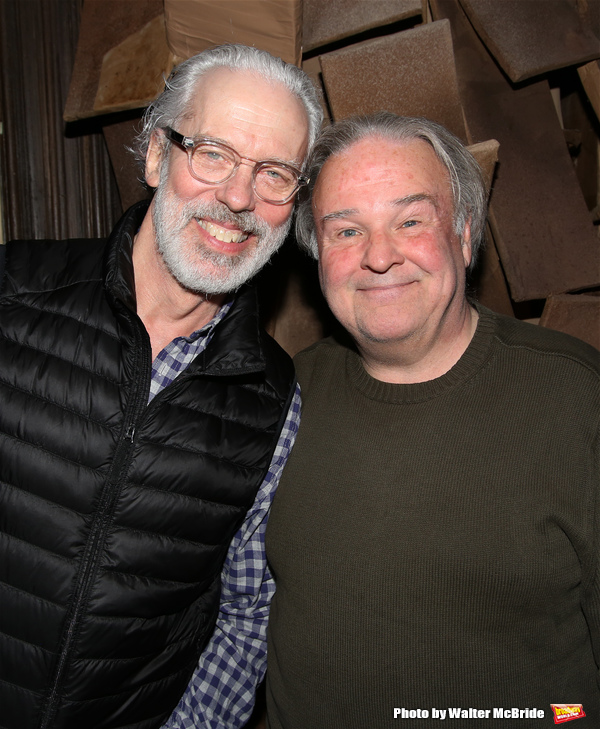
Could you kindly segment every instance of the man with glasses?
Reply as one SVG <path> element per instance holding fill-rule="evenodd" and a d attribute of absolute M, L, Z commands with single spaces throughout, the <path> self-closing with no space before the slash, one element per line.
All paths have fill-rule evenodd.
<path fill-rule="evenodd" d="M 224 45 L 187 60 L 172 74 L 162 95 L 149 107 L 138 143 L 148 185 L 157 189 L 151 203 L 139 203 L 125 214 L 107 241 L 19 242 L 8 246 L 0 296 L 0 543 L 4 552 L 0 564 L 0 723 L 4 729 L 134 729 L 243 726 L 252 709 L 255 687 L 264 674 L 266 622 L 273 586 L 265 561 L 263 539 L 267 510 L 299 424 L 299 395 L 289 357 L 259 328 L 254 291 L 244 285 L 269 259 L 287 236 L 296 192 L 306 181 L 301 168 L 321 124 L 321 109 L 311 82 L 299 69 L 254 48 Z"/>

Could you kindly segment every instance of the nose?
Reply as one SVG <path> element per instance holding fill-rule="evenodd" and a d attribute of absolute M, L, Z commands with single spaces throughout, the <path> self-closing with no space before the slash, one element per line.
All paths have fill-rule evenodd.
<path fill-rule="evenodd" d="M 371 233 L 366 243 L 361 263 L 362 268 L 370 270 L 377 273 L 385 273 L 395 265 L 402 265 L 406 260 L 397 243 L 387 231 L 380 231 Z"/>
<path fill-rule="evenodd" d="M 256 198 L 253 186 L 253 165 L 242 162 L 238 167 L 231 178 L 216 188 L 215 196 L 218 201 L 224 204 L 233 212 L 252 211 L 256 205 Z"/>

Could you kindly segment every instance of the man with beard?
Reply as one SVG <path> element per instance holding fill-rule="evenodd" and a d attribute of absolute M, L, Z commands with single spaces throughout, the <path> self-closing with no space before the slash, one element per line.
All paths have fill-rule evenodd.
<path fill-rule="evenodd" d="M 0 723 L 4 729 L 241 727 L 251 713 L 255 688 L 264 675 L 266 619 L 273 586 L 264 558 L 263 535 L 272 494 L 298 429 L 299 395 L 289 358 L 259 327 L 254 291 L 244 285 L 265 263 L 287 235 L 296 191 L 306 181 L 300 169 L 321 123 L 320 105 L 310 81 L 299 69 L 256 49 L 224 45 L 187 60 L 172 75 L 163 94 L 149 107 L 140 139 L 148 185 L 158 188 L 151 203 L 139 203 L 126 213 L 107 241 L 28 241 L 8 245 L 0 302 L 0 542 L 3 551 L 0 570 Z"/>

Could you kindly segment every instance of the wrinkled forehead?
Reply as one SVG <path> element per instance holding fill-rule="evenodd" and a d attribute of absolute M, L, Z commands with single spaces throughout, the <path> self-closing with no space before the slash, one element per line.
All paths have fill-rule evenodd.
<path fill-rule="evenodd" d="M 308 114 L 301 100 L 279 81 L 269 79 L 253 71 L 224 68 L 216 68 L 210 70 L 198 80 L 181 121 L 182 133 L 192 136 L 210 136 L 223 141 L 235 147 L 239 144 L 270 148 L 274 158 L 301 164 L 306 153 L 308 138 Z M 249 153 L 249 149 L 241 149 L 242 153 Z"/>
<path fill-rule="evenodd" d="M 401 197 L 423 193 L 452 201 L 452 192 L 449 172 L 429 143 L 420 139 L 400 140 L 380 135 L 370 135 L 355 141 L 328 157 L 318 174 L 314 190 L 313 203 L 318 204 L 328 200 L 331 195 L 338 197 L 351 192 L 356 193 L 376 187 L 381 195 Z"/>
<path fill-rule="evenodd" d="M 436 169 L 437 174 L 444 179 L 449 179 L 449 173 L 447 167 L 439 157 L 434 148 L 426 139 L 418 138 L 398 138 L 391 134 L 375 132 L 351 141 L 340 148 L 333 151 L 326 159 L 321 167 L 319 175 L 336 160 L 347 160 L 347 166 L 378 167 L 387 166 L 400 156 L 403 162 L 413 158 L 420 164 L 426 164 Z"/>

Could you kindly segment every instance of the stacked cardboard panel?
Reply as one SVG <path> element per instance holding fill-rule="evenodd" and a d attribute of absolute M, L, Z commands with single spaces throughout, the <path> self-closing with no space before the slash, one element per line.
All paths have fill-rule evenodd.
<path fill-rule="evenodd" d="M 460 4 L 452 0 L 431 0 L 434 17 L 449 19 L 451 23 L 461 98 L 471 139 L 476 142 L 493 136 L 500 142 L 499 161 L 490 207 L 490 218 L 495 242 L 502 261 L 513 299 L 518 302 L 545 298 L 550 295 L 598 285 L 600 281 L 597 238 L 578 183 L 546 79 L 515 87 L 499 68 L 470 23 Z M 538 70 L 543 65 L 530 58 L 532 67 Z"/>
<path fill-rule="evenodd" d="M 515 83 L 573 65 L 579 66 L 598 57 L 598 40 L 590 29 L 582 22 L 575 5 L 564 0 L 544 0 L 543 6 L 536 0 L 460 0 L 460 4 L 489 53 L 494 57 L 511 81 Z"/>
<path fill-rule="evenodd" d="M 125 108 L 124 96 L 131 94 L 131 107 L 142 105 L 153 81 L 150 66 L 167 71 L 172 61 L 224 40 L 258 45 L 289 60 L 300 62 L 322 89 L 329 122 L 354 114 L 386 109 L 405 115 L 424 115 L 444 124 L 472 147 L 486 168 L 491 183 L 489 242 L 475 284 L 480 301 L 503 313 L 539 318 L 546 302 L 541 325 L 554 326 L 558 312 L 570 307 L 571 315 L 560 314 L 560 326 L 582 334 L 576 322 L 585 320 L 584 328 L 600 330 L 600 322 L 593 319 L 599 298 L 585 303 L 580 293 L 600 287 L 597 114 L 600 107 L 600 24 L 595 11 L 598 0 L 544 0 L 544 13 L 538 0 L 84 0 L 84 18 L 92 12 L 94 35 L 85 40 L 85 22 L 82 22 L 83 54 L 75 68 L 73 97 L 79 95 L 79 114 L 106 113 L 112 103 L 114 108 Z M 318 334 L 314 310 L 301 294 L 303 281 L 293 280 L 279 294 L 280 312 L 274 312 L 272 331 L 286 331 L 286 345 L 293 352 Z M 562 129 L 561 108 L 568 94 L 578 94 L 584 104 L 576 115 L 569 114 L 571 128 Z M 100 32 L 101 6 L 120 5 L 119 27 Z M 145 43 L 157 51 L 147 69 L 136 71 L 132 59 Z M 117 82 L 120 74 L 137 76 L 129 91 Z M 130 135 L 116 126 L 106 136 L 115 138 Z M 66 113 L 78 107 L 71 97 Z M 89 46 L 96 61 L 86 55 Z"/>
<path fill-rule="evenodd" d="M 446 21 L 439 21 L 376 39 L 366 41 L 322 55 L 320 59 L 327 96 L 334 120 L 342 119 L 357 113 L 366 114 L 384 109 L 407 116 L 425 116 L 437 120 L 466 143 L 466 134 L 453 58 L 450 24 Z"/>
<path fill-rule="evenodd" d="M 85 0 L 82 9 L 78 47 L 68 96 L 63 116 L 67 122 L 147 105 L 164 87 L 164 74 L 170 70 L 174 60 L 166 41 L 162 0 Z"/>
<path fill-rule="evenodd" d="M 305 53 L 349 38 L 353 39 L 377 28 L 395 26 L 401 22 L 421 15 L 424 0 L 369 0 L 368 2 L 353 0 L 303 0 L 303 34 L 302 43 Z"/>
<path fill-rule="evenodd" d="M 587 342 L 600 350 L 600 295 L 596 292 L 594 293 L 574 295 L 566 294 L 552 296 L 547 299 L 540 321 L 541 325 L 573 335 Z"/>
<path fill-rule="evenodd" d="M 571 291 L 569 297 L 560 299 L 561 307 L 573 306 L 573 316 L 560 319 L 563 329 L 571 321 L 573 333 L 582 331 L 575 324 L 583 310 L 576 292 L 600 287 L 600 247 L 598 235 L 598 119 L 593 120 L 597 141 L 581 150 L 581 131 L 561 128 L 560 114 L 561 84 L 578 84 L 577 68 L 588 92 L 586 100 L 590 112 L 598 101 L 597 77 L 600 42 L 570 0 L 546 0 L 543 13 L 537 0 L 431 0 L 422 18 L 433 21 L 397 32 L 366 41 L 349 38 L 343 48 L 324 48 L 319 57 L 324 88 L 333 120 L 384 108 L 405 115 L 421 114 L 439 121 L 472 144 L 494 139 L 499 142 L 498 159 L 491 192 L 489 241 L 476 280 L 478 298 L 493 309 L 525 318 L 539 317 L 545 302 Z M 572 155 L 579 152 L 579 167 L 595 167 L 596 176 L 591 205 L 589 188 L 584 198 Z M 586 308 L 585 328 L 600 332 L 597 310 L 590 303 Z M 556 303 L 541 319 L 542 325 L 552 326 Z M 444 33 L 436 30 L 445 20 Z"/>
<path fill-rule="evenodd" d="M 178 58 L 187 58 L 216 44 L 228 42 L 255 46 L 266 50 L 290 63 L 301 64 L 302 18 L 302 0 L 212 0 L 164 0 L 167 40 L 170 47 Z"/>

